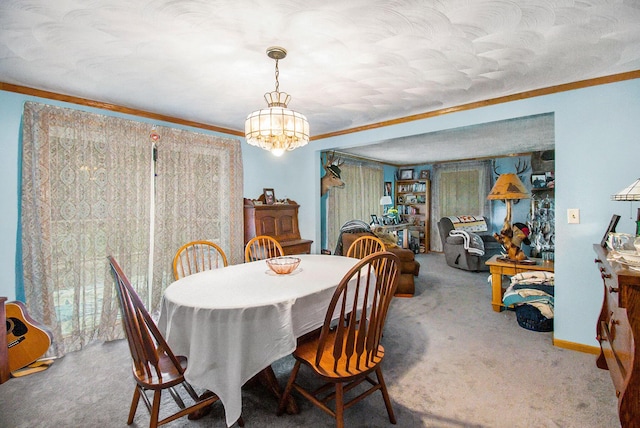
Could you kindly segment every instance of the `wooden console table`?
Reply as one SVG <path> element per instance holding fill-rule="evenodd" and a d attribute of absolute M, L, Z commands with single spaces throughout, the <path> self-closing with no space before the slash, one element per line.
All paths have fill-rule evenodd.
<path fill-rule="evenodd" d="M 502 275 L 512 276 L 520 272 L 533 271 L 539 271 L 554 272 L 554 265 L 553 261 L 542 261 L 542 259 L 531 258 L 536 264 L 523 264 L 515 262 L 497 260 L 501 255 L 495 255 L 484 263 L 490 268 L 492 289 L 492 306 L 494 311 L 499 312 L 503 309 L 502 298 L 505 290 L 502 287 Z"/>

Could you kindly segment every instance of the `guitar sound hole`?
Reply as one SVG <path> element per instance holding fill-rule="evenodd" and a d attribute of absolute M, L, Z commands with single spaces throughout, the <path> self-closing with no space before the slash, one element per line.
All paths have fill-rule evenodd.
<path fill-rule="evenodd" d="M 28 328 L 27 327 L 20 319 L 13 317 L 9 318 L 13 322 L 13 326 L 12 330 L 10 327 L 10 323 L 11 322 L 7 321 L 7 331 L 15 336 L 20 336 L 24 335 L 28 332 Z"/>

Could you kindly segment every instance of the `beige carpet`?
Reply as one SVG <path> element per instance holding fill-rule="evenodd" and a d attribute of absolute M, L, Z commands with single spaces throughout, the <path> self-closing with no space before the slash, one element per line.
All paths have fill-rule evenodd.
<path fill-rule="evenodd" d="M 399 427 L 619 427 L 613 384 L 607 372 L 595 367 L 595 356 L 552 347 L 552 333 L 531 332 L 518 326 L 513 312 L 494 313 L 491 308 L 488 273 L 471 273 L 447 267 L 441 254 L 419 255 L 422 266 L 415 298 L 396 299 L 392 305 L 384 338 L 387 353 L 384 370 Z M 125 427 L 133 388 L 128 350 L 124 340 L 105 344 L 96 344 L 56 361 L 51 368 L 41 373 L 14 379 L 0 386 L 0 427 Z M 246 427 L 334 427 L 331 418 L 302 399 L 298 400 L 301 410 L 299 415 L 275 416 L 276 401 L 259 385 L 244 389 L 243 414 Z M 390 427 L 381 396 L 376 394 L 346 411 L 347 427 Z M 200 421 L 192 422 L 184 418 L 166 426 L 171 427 L 224 427 L 223 408 L 218 402 L 211 414 Z M 282 385 L 292 364 L 291 358 L 284 358 L 274 365 Z M 149 421 L 145 408 L 141 403 L 133 426 L 146 427 Z"/>

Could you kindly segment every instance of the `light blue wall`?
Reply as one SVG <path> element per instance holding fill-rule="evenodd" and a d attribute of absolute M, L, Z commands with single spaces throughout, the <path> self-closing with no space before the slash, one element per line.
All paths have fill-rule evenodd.
<path fill-rule="evenodd" d="M 245 196 L 257 197 L 265 186 L 274 188 L 278 198 L 289 197 L 301 204 L 299 220 L 302 237 L 320 242 L 320 218 L 319 178 L 321 174 L 319 152 L 328 149 L 367 144 L 391 138 L 430 132 L 531 115 L 551 112 L 555 114 L 556 144 L 556 240 L 556 304 L 555 339 L 595 346 L 595 325 L 602 299 L 602 284 L 593 260 L 592 243 L 599 242 L 612 214 L 621 214 L 618 231 L 634 232 L 635 228 L 628 203 L 610 201 L 610 196 L 639 177 L 638 155 L 640 128 L 640 79 L 632 80 L 455 113 L 433 118 L 311 142 L 308 146 L 277 158 L 262 150 L 243 145 L 244 181 Z M 15 241 L 17 220 L 18 144 L 22 106 L 25 100 L 35 98 L 0 91 L 0 177 L 2 181 L 0 190 L 4 206 L 0 230 L 4 238 L 0 243 L 0 295 L 14 296 Z M 569 225 L 566 221 L 567 208 L 580 208 L 581 223 Z M 497 316 L 486 301 L 487 316 Z"/>
<path fill-rule="evenodd" d="M 631 218 L 629 203 L 611 201 L 610 196 L 640 177 L 640 168 L 638 160 L 640 125 L 640 79 L 621 82 L 566 92 L 455 113 L 433 118 L 328 139 L 314 143 L 316 150 L 321 150 L 360 145 L 392 138 L 461 127 L 537 114 L 555 113 L 556 171 L 556 298 L 555 339 L 592 346 L 598 345 L 595 339 L 595 325 L 602 301 L 602 283 L 594 263 L 593 243 L 599 242 L 613 213 L 622 215 L 617 231 L 634 233 L 635 204 Z M 581 224 L 567 224 L 566 213 L 569 208 L 580 208 Z M 307 220 L 320 224 L 317 216 Z M 489 302 L 487 302 L 487 316 L 491 316 Z"/>

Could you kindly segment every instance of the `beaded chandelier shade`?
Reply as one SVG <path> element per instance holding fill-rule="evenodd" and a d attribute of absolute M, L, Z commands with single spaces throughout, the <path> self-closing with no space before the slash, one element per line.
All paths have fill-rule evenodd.
<path fill-rule="evenodd" d="M 286 49 L 279 47 L 269 47 L 266 54 L 276 61 L 275 69 L 276 85 L 275 90 L 264 95 L 268 108 L 255 111 L 249 114 L 245 122 L 245 136 L 247 143 L 271 151 L 275 156 L 280 156 L 286 151 L 293 150 L 309 143 L 309 123 L 304 115 L 286 108 L 291 98 L 287 93 L 279 91 L 279 76 L 278 61 L 286 57 Z"/>

